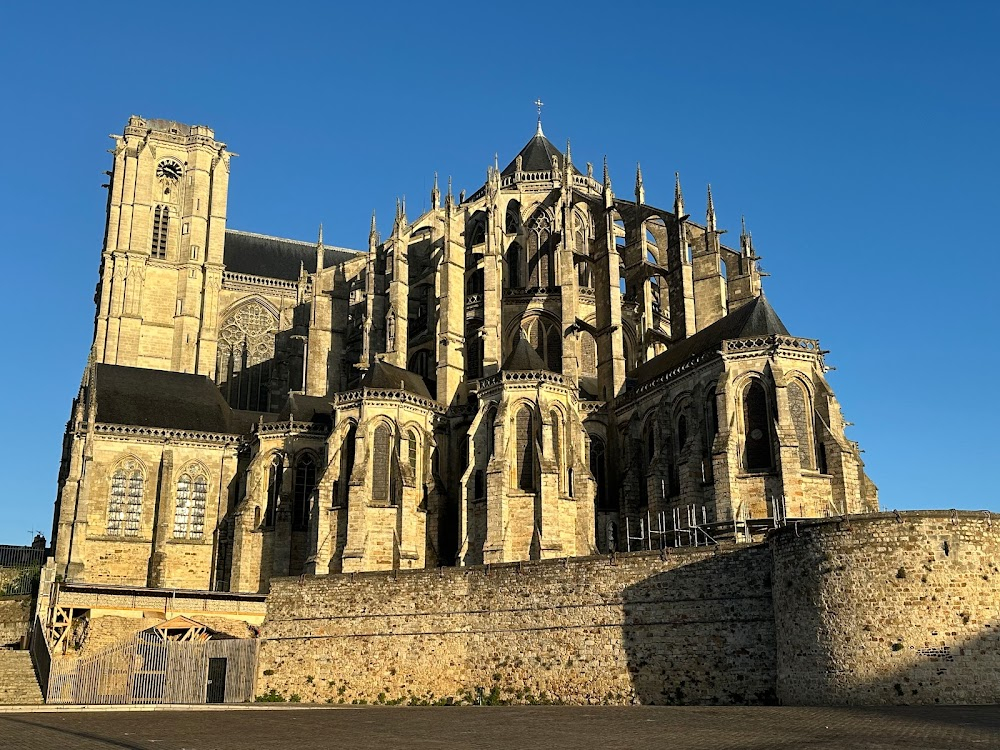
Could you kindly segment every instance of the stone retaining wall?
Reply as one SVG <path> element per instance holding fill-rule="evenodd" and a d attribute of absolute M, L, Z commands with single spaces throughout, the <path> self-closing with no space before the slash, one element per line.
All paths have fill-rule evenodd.
<path fill-rule="evenodd" d="M 874 515 L 813 523 L 772 533 L 770 544 L 773 554 L 778 696 L 785 704 L 994 703 L 1000 701 L 1000 518 L 994 520 L 989 514 L 948 511 Z"/>
<path fill-rule="evenodd" d="M 604 557 L 468 568 L 272 580 L 258 675 L 258 694 L 271 691 L 308 702 L 375 702 L 455 699 L 522 702 L 739 704 L 773 702 L 775 694 L 773 621 L 767 548 L 760 546 L 690 549 L 628 555 L 613 561 Z"/>

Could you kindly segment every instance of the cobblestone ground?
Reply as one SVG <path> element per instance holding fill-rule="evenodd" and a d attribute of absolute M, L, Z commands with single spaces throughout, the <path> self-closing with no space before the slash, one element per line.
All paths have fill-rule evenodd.
<path fill-rule="evenodd" d="M 688 750 L 837 748 L 872 749 L 1000 748 L 1000 707 L 789 708 L 599 707 L 372 708 L 368 707 L 271 710 L 178 710 L 0 714 L 0 748 L 36 749 L 247 750 L 343 748 L 347 750 L 428 748 L 443 749 L 571 748 L 575 750 L 619 748 L 681 748 Z"/>

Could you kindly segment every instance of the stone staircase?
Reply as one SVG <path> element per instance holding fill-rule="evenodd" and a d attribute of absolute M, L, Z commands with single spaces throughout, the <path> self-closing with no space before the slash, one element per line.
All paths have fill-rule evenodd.
<path fill-rule="evenodd" d="M 29 651 L 21 651 L 0 649 L 0 705 L 36 705 L 44 702 L 41 690 L 36 677 Z"/>

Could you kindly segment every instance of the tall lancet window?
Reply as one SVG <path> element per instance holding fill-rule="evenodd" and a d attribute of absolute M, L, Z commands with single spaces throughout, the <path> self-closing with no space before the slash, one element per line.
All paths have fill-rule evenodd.
<path fill-rule="evenodd" d="M 392 435 L 388 425 L 381 424 L 374 430 L 373 449 L 373 459 L 372 470 L 373 474 L 372 487 L 372 497 L 374 501 L 388 504 L 391 499 L 391 484 L 390 479 L 392 471 L 392 455 L 391 451 Z"/>
<path fill-rule="evenodd" d="M 138 536 L 141 529 L 144 478 L 141 470 L 130 462 L 113 473 L 109 501 L 107 523 L 107 534 L 115 536 Z"/>
<path fill-rule="evenodd" d="M 544 211 L 535 216 L 529 227 L 528 242 L 527 285 L 533 287 L 554 287 L 556 283 L 555 264 L 553 254 L 551 230 L 551 220 Z"/>
<path fill-rule="evenodd" d="M 814 463 L 816 454 L 812 434 L 812 413 L 809 395 L 802 383 L 792 379 L 787 388 L 788 401 L 791 419 L 795 429 L 798 445 L 798 451 L 802 469 L 815 469 Z"/>
<path fill-rule="evenodd" d="M 506 263 L 505 288 L 520 288 L 524 286 L 522 278 L 522 247 L 516 240 L 510 244 L 506 253 Z"/>
<path fill-rule="evenodd" d="M 201 539 L 203 535 L 207 495 L 207 480 L 204 474 L 184 472 L 178 480 L 176 494 L 174 533 L 175 538 Z"/>
<path fill-rule="evenodd" d="M 766 391 L 760 380 L 754 379 L 746 389 L 744 397 L 744 438 L 745 442 L 744 459 L 744 468 L 748 471 L 767 471 L 773 467 L 773 446 L 771 422 Z"/>
<path fill-rule="evenodd" d="M 310 517 L 310 500 L 316 487 L 317 472 L 315 459 L 311 453 L 304 453 L 296 464 L 294 479 L 293 514 L 293 528 L 297 530 L 304 530 L 308 528 Z"/>
<path fill-rule="evenodd" d="M 283 458 L 276 453 L 272 458 L 268 468 L 267 501 L 264 517 L 264 526 L 269 528 L 275 525 L 277 514 L 277 510 L 280 500 L 280 495 L 283 471 Z"/>
<path fill-rule="evenodd" d="M 517 474 L 516 478 L 517 488 L 526 492 L 535 492 L 535 451 L 533 414 L 528 406 L 523 406 L 518 412 L 515 418 L 516 468 Z"/>

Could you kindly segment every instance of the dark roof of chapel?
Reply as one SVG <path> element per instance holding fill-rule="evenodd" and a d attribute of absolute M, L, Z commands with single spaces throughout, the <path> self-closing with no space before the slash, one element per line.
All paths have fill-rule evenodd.
<path fill-rule="evenodd" d="M 308 274 L 316 272 L 316 243 L 274 237 L 253 233 L 227 229 L 225 233 L 224 262 L 227 271 L 292 281 L 298 280 L 301 265 Z M 329 267 L 357 257 L 360 251 L 334 247 L 324 247 L 324 266 Z"/>
<path fill-rule="evenodd" d="M 424 380 L 420 375 L 384 362 L 380 361 L 372 365 L 362 377 L 360 386 L 371 388 L 404 390 L 429 399 L 433 399 Z"/>
<path fill-rule="evenodd" d="M 207 376 L 98 363 L 93 386 L 96 390 L 97 422 L 206 432 L 234 434 L 231 410 L 215 384 Z"/>
<path fill-rule="evenodd" d="M 290 417 L 297 421 L 305 421 L 329 423 L 332 421 L 333 406 L 330 398 L 317 396 L 309 396 L 298 393 L 292 393 L 278 414 L 278 421 L 285 421 Z"/>
<path fill-rule="evenodd" d="M 508 371 L 531 371 L 550 370 L 546 363 L 526 339 L 522 336 L 518 336 L 512 351 L 501 365 L 501 370 Z"/>
<path fill-rule="evenodd" d="M 565 155 L 561 152 L 538 130 L 517 155 L 522 157 L 522 171 L 551 171 L 552 155 L 556 156 L 560 168 L 564 166 Z M 515 173 L 517 158 L 515 157 L 501 172 L 502 177 Z M 574 173 L 580 174 L 579 170 L 573 167 Z"/>
<path fill-rule="evenodd" d="M 790 335 L 787 329 L 765 297 L 761 295 L 693 335 L 674 344 L 665 352 L 653 358 L 636 369 L 632 376 L 641 384 L 647 382 L 696 355 L 712 349 L 717 350 L 723 341 L 727 340 L 775 334 Z"/>

